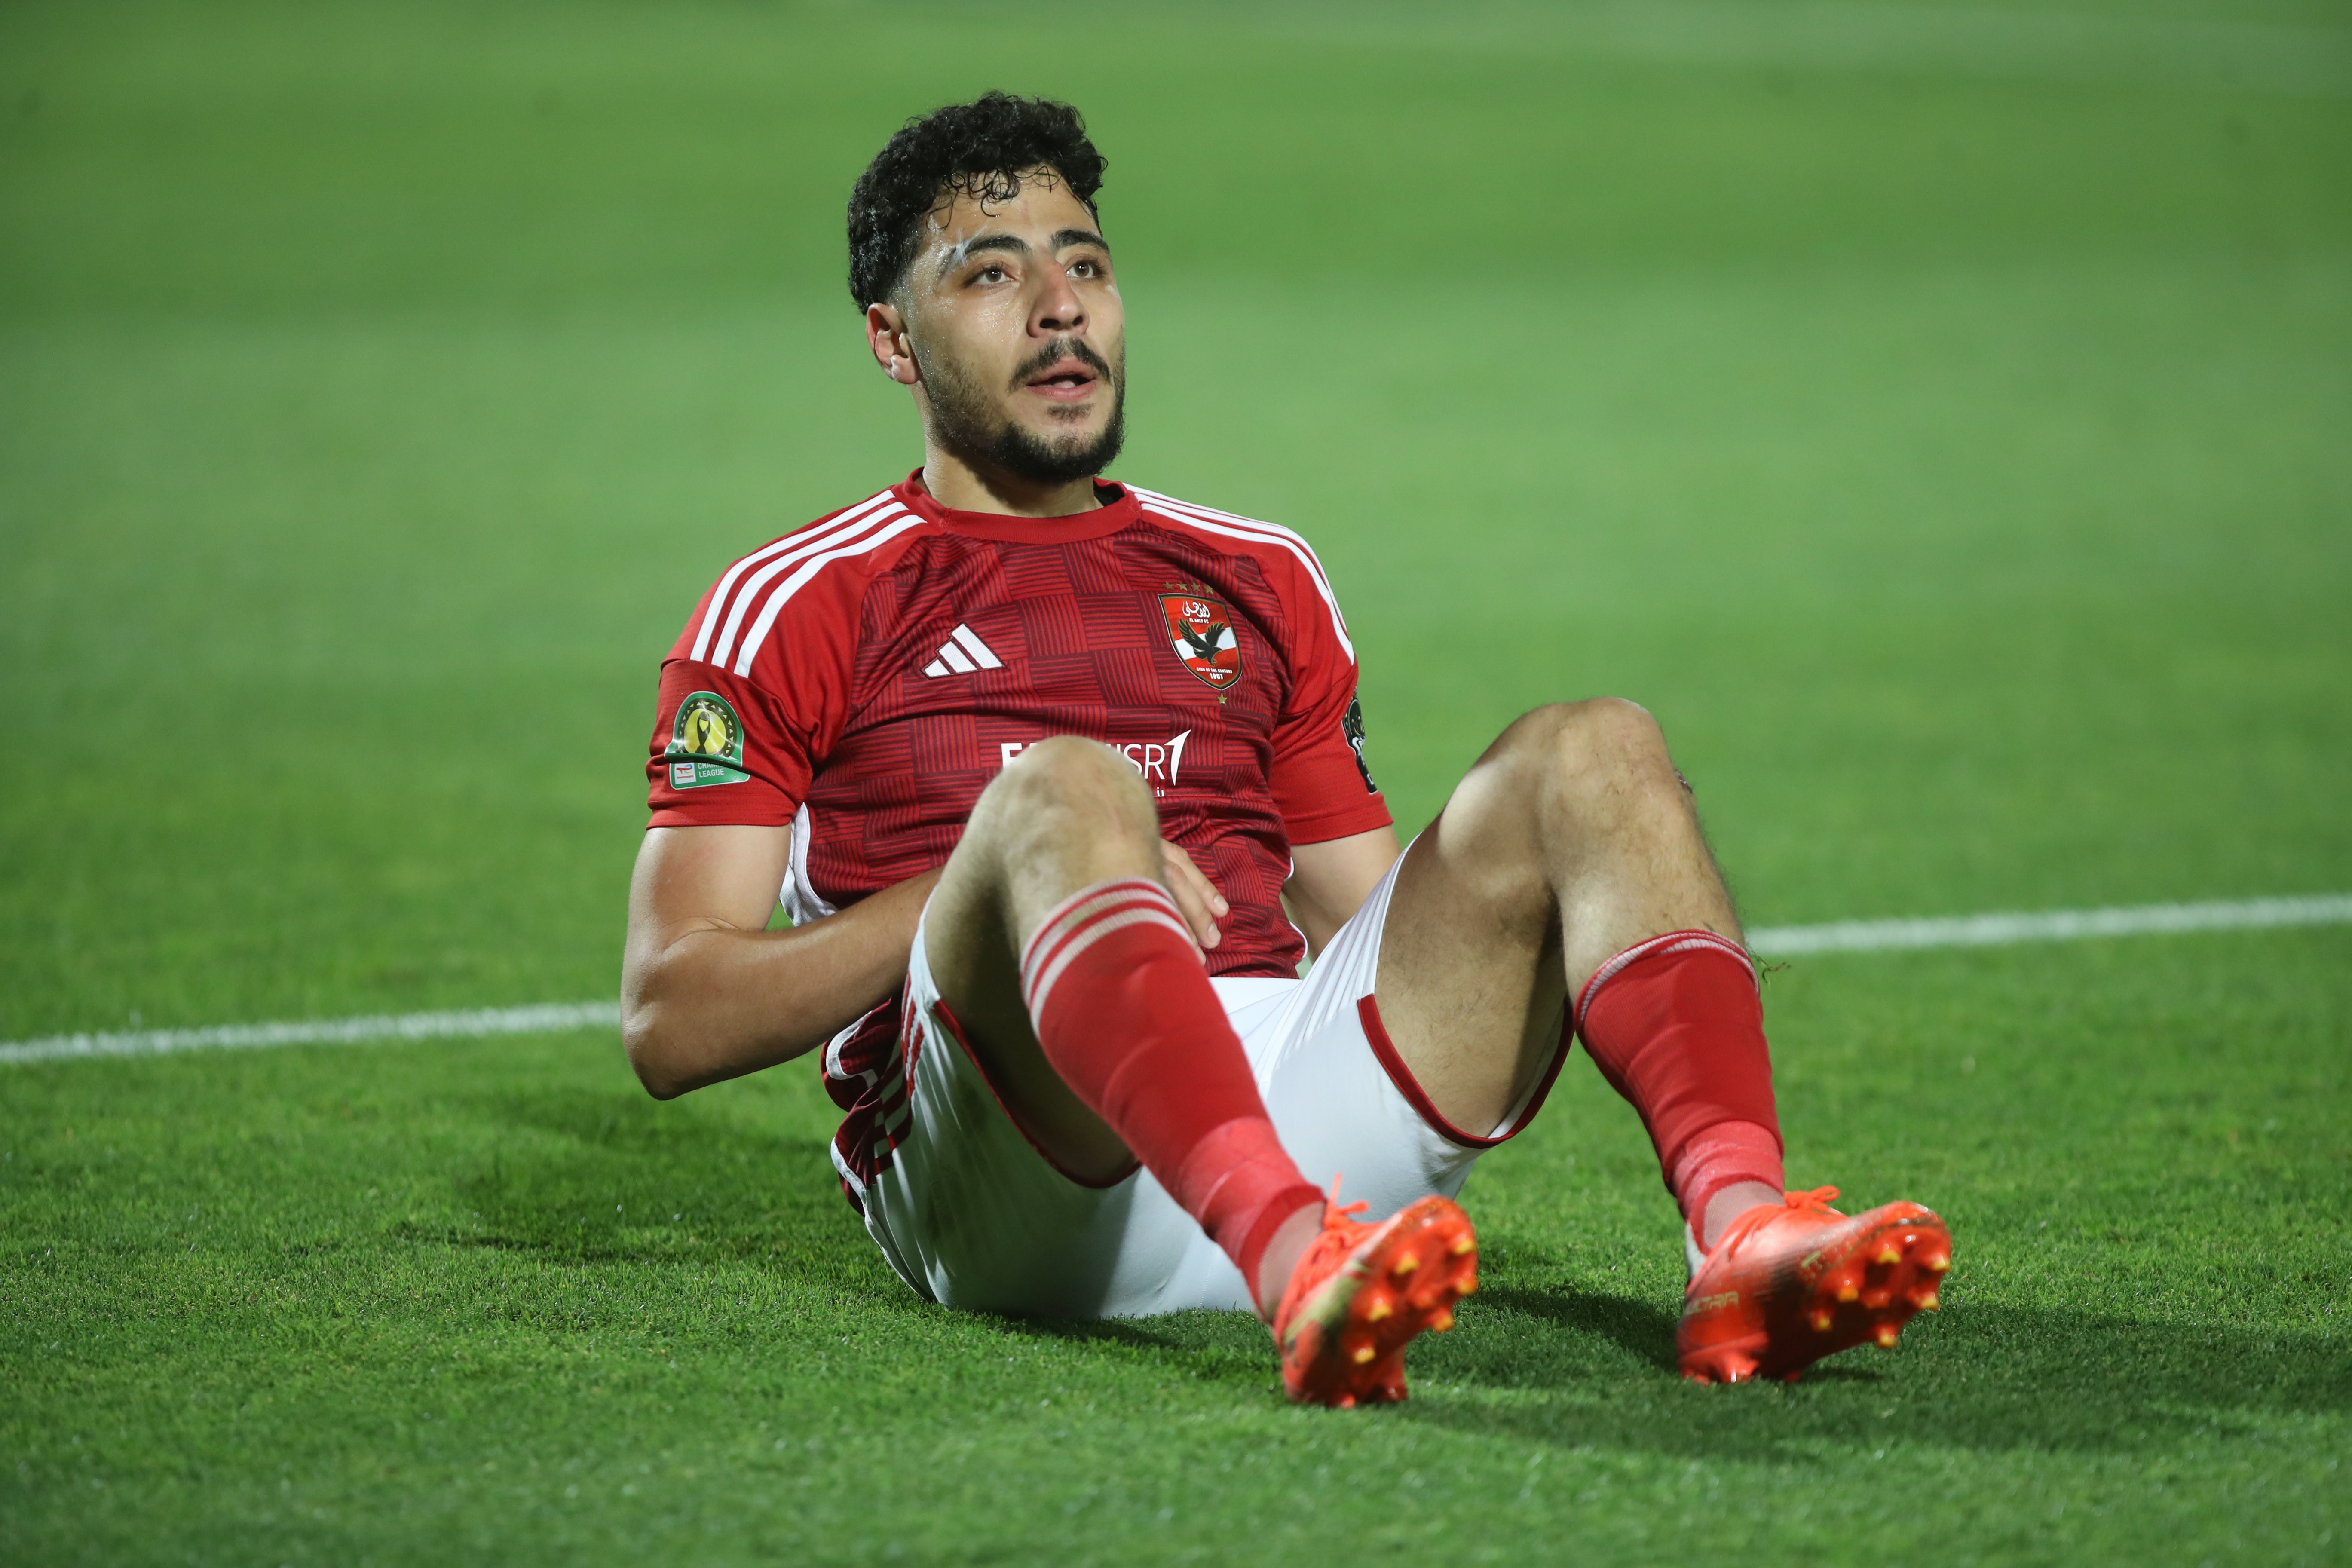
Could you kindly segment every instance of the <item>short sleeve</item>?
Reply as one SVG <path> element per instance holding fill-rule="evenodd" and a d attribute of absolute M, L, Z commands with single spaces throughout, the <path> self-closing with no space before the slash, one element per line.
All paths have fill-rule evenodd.
<path fill-rule="evenodd" d="M 646 762 L 652 826 L 789 826 L 846 721 L 863 579 L 853 573 L 827 571 L 790 595 L 771 590 L 775 572 L 746 572 L 740 563 L 705 596 L 662 666 L 656 719 Z M 748 561 L 776 553 L 774 545 Z"/>
<path fill-rule="evenodd" d="M 1291 679 L 1290 701 L 1274 733 L 1270 785 L 1292 844 L 1322 842 L 1388 826 L 1393 821 L 1364 756 L 1364 730 L 1357 689 L 1357 666 L 1335 604 L 1318 569 L 1301 563 L 1284 595 Z"/>
<path fill-rule="evenodd" d="M 772 697 L 751 680 L 706 662 L 673 658 L 662 666 L 656 719 L 646 763 L 652 826 L 789 826 L 805 793 L 814 766 L 805 732 Z"/>

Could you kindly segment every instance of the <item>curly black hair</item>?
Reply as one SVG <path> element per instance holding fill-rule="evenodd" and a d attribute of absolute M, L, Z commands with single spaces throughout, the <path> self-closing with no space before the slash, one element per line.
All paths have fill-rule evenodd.
<path fill-rule="evenodd" d="M 990 91 L 972 102 L 945 106 L 908 121 L 882 149 L 855 184 L 848 205 L 849 287 L 859 310 L 886 300 L 901 286 L 919 247 L 922 219 L 941 203 L 958 195 L 1002 202 L 1017 196 L 1024 173 L 1047 167 L 1093 212 L 1107 163 L 1089 141 L 1080 113 L 1067 103 Z"/>

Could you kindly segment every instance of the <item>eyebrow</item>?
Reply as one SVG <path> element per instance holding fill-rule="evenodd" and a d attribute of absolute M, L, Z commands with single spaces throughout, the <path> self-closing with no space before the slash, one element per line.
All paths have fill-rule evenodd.
<path fill-rule="evenodd" d="M 948 255 L 942 271 L 951 271 L 966 263 L 973 256 L 992 251 L 1000 251 L 1021 256 L 1031 255 L 1031 248 L 1025 240 L 1015 235 L 1002 232 L 979 236 L 960 244 Z M 1095 230 L 1072 227 L 1057 231 L 1052 237 L 1053 248 L 1059 250 L 1076 246 L 1093 246 L 1108 252 L 1108 243 Z"/>

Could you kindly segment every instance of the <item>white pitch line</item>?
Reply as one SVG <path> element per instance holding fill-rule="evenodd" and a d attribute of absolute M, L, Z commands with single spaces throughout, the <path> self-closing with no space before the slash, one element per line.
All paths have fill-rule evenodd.
<path fill-rule="evenodd" d="M 1939 918 L 1842 921 L 1807 926 L 1758 928 L 1747 933 L 1750 949 L 1759 956 L 1780 957 L 1813 953 L 1981 946 L 2147 934 L 2352 922 L 2352 893 L 2310 896 Z"/>
<path fill-rule="evenodd" d="M 604 1001 L 278 1022 L 152 1031 L 83 1033 L 0 1044 L 0 1064 L 84 1058 L 141 1056 L 204 1049 L 255 1049 L 289 1046 L 548 1033 L 592 1027 L 618 1027 L 618 1002 Z"/>
<path fill-rule="evenodd" d="M 1805 926 L 1756 928 L 1747 933 L 1751 951 L 1762 957 L 1979 946 L 2222 930 L 2352 923 L 2352 893 L 1943 918 L 1842 921 Z M 146 1031 L 83 1033 L 0 1044 L 0 1065 L 90 1058 L 142 1056 L 205 1049 L 252 1049 L 289 1046 L 550 1033 L 619 1026 L 618 1003 L 603 1001 Z"/>

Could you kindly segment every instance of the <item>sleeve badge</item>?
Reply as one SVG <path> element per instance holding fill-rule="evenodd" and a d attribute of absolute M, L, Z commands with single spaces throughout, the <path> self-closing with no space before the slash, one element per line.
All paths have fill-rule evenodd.
<path fill-rule="evenodd" d="M 680 703 L 674 721 L 672 737 L 664 752 L 671 788 L 681 790 L 746 782 L 750 776 L 743 770 L 743 730 L 738 715 L 725 699 L 713 691 L 698 691 L 688 694 Z"/>

